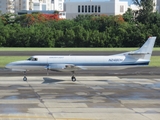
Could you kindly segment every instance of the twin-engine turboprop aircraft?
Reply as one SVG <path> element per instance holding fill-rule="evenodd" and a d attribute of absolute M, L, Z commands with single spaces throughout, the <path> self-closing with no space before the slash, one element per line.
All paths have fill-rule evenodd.
<path fill-rule="evenodd" d="M 44 70 L 44 69 L 53 71 L 70 72 L 73 74 L 71 78 L 72 81 L 76 81 L 76 77 L 74 75 L 75 71 L 80 70 L 116 70 L 128 68 L 135 66 L 133 67 L 145 66 L 149 64 L 152 52 L 153 47 L 155 43 L 156 37 L 149 37 L 148 39 L 140 49 L 131 52 L 127 52 L 119 54 L 107 56 L 33 56 L 26 60 L 22 61 L 20 61 L 12 62 L 6 65 L 6 68 L 12 69 L 12 71 L 22 71 L 24 72 L 24 76 L 23 80 L 27 82 L 26 71 L 29 71 L 34 70 L 32 71 L 40 70 Z"/>

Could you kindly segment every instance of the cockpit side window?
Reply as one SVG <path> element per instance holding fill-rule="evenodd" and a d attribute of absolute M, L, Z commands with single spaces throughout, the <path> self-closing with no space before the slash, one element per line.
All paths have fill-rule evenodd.
<path fill-rule="evenodd" d="M 33 58 L 32 61 L 37 61 L 38 59 L 37 58 Z"/>
<path fill-rule="evenodd" d="M 31 57 L 26 60 L 33 61 L 38 61 L 38 58 L 35 58 Z"/>

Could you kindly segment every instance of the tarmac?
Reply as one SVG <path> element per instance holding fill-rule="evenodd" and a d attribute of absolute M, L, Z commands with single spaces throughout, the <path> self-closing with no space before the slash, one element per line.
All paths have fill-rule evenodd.
<path fill-rule="evenodd" d="M 70 76 L 28 76 L 28 81 L 26 82 L 22 81 L 22 76 L 0 76 L 0 120 L 160 120 L 160 75 L 131 75 L 123 76 L 77 76 L 77 81 L 73 83 L 70 79 Z"/>

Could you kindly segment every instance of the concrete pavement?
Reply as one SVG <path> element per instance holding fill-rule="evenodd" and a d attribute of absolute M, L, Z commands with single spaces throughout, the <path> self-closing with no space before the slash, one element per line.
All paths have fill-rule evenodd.
<path fill-rule="evenodd" d="M 77 80 L 74 84 L 70 79 L 70 76 L 48 76 L 44 77 L 32 76 L 28 77 L 28 82 L 22 81 L 22 77 L 18 76 L 10 77 L 0 77 L 0 120 L 121 120 L 158 120 L 160 117 L 160 81 L 159 76 L 153 77 L 145 75 L 143 76 L 136 76 L 131 76 L 77 76 Z"/>

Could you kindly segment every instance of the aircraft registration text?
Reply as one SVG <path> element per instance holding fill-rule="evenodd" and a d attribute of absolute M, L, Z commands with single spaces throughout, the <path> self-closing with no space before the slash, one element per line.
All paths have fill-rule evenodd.
<path fill-rule="evenodd" d="M 124 60 L 122 59 L 110 59 L 107 61 L 112 62 L 120 62 Z"/>

